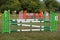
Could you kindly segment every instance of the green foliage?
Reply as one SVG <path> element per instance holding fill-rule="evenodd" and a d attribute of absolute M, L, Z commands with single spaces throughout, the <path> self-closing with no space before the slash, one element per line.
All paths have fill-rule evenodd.
<path fill-rule="evenodd" d="M 11 10 L 18 10 L 16 11 L 23 10 L 28 10 L 28 12 L 39 12 L 40 10 L 44 10 L 43 11 L 48 9 L 49 10 L 58 10 L 60 7 L 60 3 L 59 3 L 55 0 L 42 0 L 44 1 L 36 0 L 0 0 L 0 10 L 6 10 L 10 9 Z"/>
<path fill-rule="evenodd" d="M 6 3 L 6 0 L 0 0 L 0 6 L 5 3 Z"/>
<path fill-rule="evenodd" d="M 40 10 L 40 3 L 37 3 L 37 2 L 31 1 L 28 6 L 27 10 L 29 10 L 30 12 L 38 12 Z M 32 10 L 32 11 L 31 11 Z"/>
<path fill-rule="evenodd" d="M 21 6 L 23 10 L 28 10 L 30 12 L 36 12 L 40 10 L 40 2 L 37 0 L 39 2 L 37 2 L 33 0 L 20 0 Z"/>
<path fill-rule="evenodd" d="M 40 2 L 40 9 L 44 11 L 45 10 L 47 9 L 46 6 L 44 2 Z"/>
<path fill-rule="evenodd" d="M 47 9 L 51 10 L 55 11 L 54 10 L 58 9 L 59 5 L 59 3 L 55 0 L 44 0 L 44 1 L 46 5 Z"/>
<path fill-rule="evenodd" d="M 9 10 L 7 9 L 13 10 L 17 10 L 17 11 L 21 9 L 20 4 L 18 0 L 10 0 L 5 3 L 6 4 L 1 5 L 0 9 L 3 10 Z"/>

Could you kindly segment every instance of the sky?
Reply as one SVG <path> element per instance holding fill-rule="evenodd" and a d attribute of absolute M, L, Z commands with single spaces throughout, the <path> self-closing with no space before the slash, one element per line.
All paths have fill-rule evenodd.
<path fill-rule="evenodd" d="M 60 2 L 60 0 L 56 0 L 59 2 Z"/>
<path fill-rule="evenodd" d="M 56 0 L 59 2 L 60 2 L 60 0 Z M 42 1 L 44 0 L 39 0 Z"/>
<path fill-rule="evenodd" d="M 60 0 L 56 0 L 59 2 L 60 2 Z M 44 0 L 39 0 L 42 1 Z"/>

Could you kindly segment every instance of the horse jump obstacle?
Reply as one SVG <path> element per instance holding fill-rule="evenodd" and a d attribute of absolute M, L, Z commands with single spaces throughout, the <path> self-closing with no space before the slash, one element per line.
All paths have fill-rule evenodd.
<path fill-rule="evenodd" d="M 17 19 L 17 20 L 14 19 L 14 20 L 10 20 L 10 11 L 4 11 L 4 14 L 2 15 L 2 33 L 4 33 L 7 32 L 10 33 L 11 31 L 47 31 L 48 29 L 49 31 L 57 31 L 57 20 L 56 20 L 56 13 L 55 13 L 51 11 L 50 13 L 50 20 L 46 20 L 46 13 L 44 12 L 44 20 L 43 21 L 42 20 L 36 19 L 37 20 L 33 19 L 33 21 L 27 21 L 23 19 L 24 21 L 21 20 L 21 19 Z M 18 29 L 18 30 L 11 30 L 10 27 L 11 24 L 15 24 L 19 26 L 28 26 L 31 27 L 31 29 L 20 29 L 20 30 Z M 32 22 L 36 23 L 35 22 L 44 22 L 44 26 L 35 26 L 35 25 L 32 25 Z M 24 22 L 26 23 L 26 22 L 30 22 L 30 25 L 21 24 Z M 48 27 L 46 25 L 48 21 L 50 23 L 50 27 Z M 39 29 L 32 29 L 32 27 L 38 27 Z M 18 23 L 18 24 L 17 23 Z M 20 23 L 20 24 L 19 24 Z"/>

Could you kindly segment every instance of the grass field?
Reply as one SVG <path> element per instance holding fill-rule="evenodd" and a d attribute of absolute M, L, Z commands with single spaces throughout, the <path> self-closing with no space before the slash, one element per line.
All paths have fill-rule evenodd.
<path fill-rule="evenodd" d="M 9 34 L 8 33 L 2 34 L 0 33 L 0 40 L 60 40 L 60 14 L 58 13 L 57 15 L 59 16 L 58 25 L 58 31 L 56 32 L 13 32 Z M 0 26 L 0 30 L 1 32 L 1 25 Z M 35 24 L 39 25 L 40 24 L 34 23 Z M 0 23 L 1 24 L 1 21 Z"/>

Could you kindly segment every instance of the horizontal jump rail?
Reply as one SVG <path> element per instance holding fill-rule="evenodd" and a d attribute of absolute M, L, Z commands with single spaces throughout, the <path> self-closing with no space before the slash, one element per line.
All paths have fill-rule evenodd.
<path fill-rule="evenodd" d="M 15 31 L 19 32 L 22 31 L 44 31 L 44 29 L 20 29 L 16 30 L 10 30 L 14 32 Z"/>

